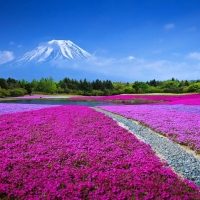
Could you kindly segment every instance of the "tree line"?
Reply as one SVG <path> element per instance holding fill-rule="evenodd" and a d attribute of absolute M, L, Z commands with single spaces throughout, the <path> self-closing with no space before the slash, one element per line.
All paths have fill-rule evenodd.
<path fill-rule="evenodd" d="M 0 98 L 9 97 L 22 96 L 28 94 L 28 95 L 37 94 L 69 94 L 88 95 L 99 96 L 104 95 L 127 94 L 157 93 L 181 93 L 196 92 L 200 92 L 200 80 L 189 81 L 187 80 L 178 80 L 173 78 L 169 80 L 162 81 L 158 81 L 154 79 L 146 82 L 136 81 L 132 83 L 126 82 L 128 83 L 118 82 L 113 82 L 109 80 L 104 80 L 104 81 L 97 79 L 91 82 L 85 79 L 83 80 L 79 80 L 71 79 L 66 77 L 58 82 L 54 81 L 52 77 L 48 78 L 42 78 L 39 80 L 34 79 L 29 82 L 23 79 L 22 80 L 18 80 L 9 77 L 8 79 L 0 78 Z"/>

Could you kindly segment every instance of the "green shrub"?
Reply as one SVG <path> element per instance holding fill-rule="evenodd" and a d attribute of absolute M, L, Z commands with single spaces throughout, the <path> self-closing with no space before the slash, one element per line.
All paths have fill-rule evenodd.
<path fill-rule="evenodd" d="M 103 96 L 104 92 L 103 94 L 103 91 L 99 90 L 93 90 L 92 93 L 93 96 Z"/>
<path fill-rule="evenodd" d="M 0 87 L 0 98 L 10 97 L 8 96 L 10 96 L 10 92 L 7 90 Z"/>
<path fill-rule="evenodd" d="M 139 94 L 148 92 L 149 86 L 147 83 L 143 82 L 136 81 L 136 83 L 135 81 L 133 85 L 132 86 L 134 90 L 135 88 L 136 93 L 138 93 Z"/>
<path fill-rule="evenodd" d="M 189 86 L 188 91 L 189 92 L 199 92 L 200 90 L 200 83 L 198 82 L 199 83 L 194 83 Z"/>
<path fill-rule="evenodd" d="M 130 87 L 129 88 L 125 88 L 124 90 L 124 94 L 134 94 L 135 93 L 135 89 Z"/>
<path fill-rule="evenodd" d="M 158 87 L 150 86 L 148 89 L 147 93 L 163 93 L 164 92 L 163 89 L 162 89 Z"/>
<path fill-rule="evenodd" d="M 18 88 L 10 90 L 10 96 L 15 97 L 19 96 L 23 96 L 28 93 L 27 92 L 25 89 L 21 88 Z"/>
<path fill-rule="evenodd" d="M 65 89 L 60 87 L 59 85 L 57 88 L 57 93 L 61 94 L 65 93 Z"/>
<path fill-rule="evenodd" d="M 189 89 L 189 87 L 187 86 L 186 86 L 182 87 L 183 94 L 184 93 L 190 92 L 188 91 Z"/>

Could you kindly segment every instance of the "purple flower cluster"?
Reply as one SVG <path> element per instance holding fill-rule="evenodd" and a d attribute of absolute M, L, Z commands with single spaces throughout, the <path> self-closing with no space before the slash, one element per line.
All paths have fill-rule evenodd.
<path fill-rule="evenodd" d="M 164 110 L 173 111 L 182 112 L 191 114 L 195 114 L 200 115 L 200 106 L 194 105 L 186 105 L 176 104 L 178 105 L 174 104 L 172 105 L 166 104 L 168 105 L 151 105 L 150 109 L 151 108 Z M 146 106 L 149 108 L 149 105 Z M 145 107 L 144 104 L 143 107 Z"/>
<path fill-rule="evenodd" d="M 56 106 L 58 105 L 53 105 L 37 104 L 24 104 L 8 103 L 0 103 L 0 115 L 2 114 L 13 113 L 27 111 L 35 110 L 48 107 L 52 106 Z"/>
<path fill-rule="evenodd" d="M 128 106 L 106 106 L 100 107 L 108 111 L 113 112 L 138 121 L 143 124 L 148 126 L 152 129 L 168 137 L 168 138 L 181 144 L 189 146 L 190 148 L 194 150 L 198 153 L 200 153 L 200 106 L 180 105 L 143 105 L 137 106 L 132 105 Z"/>
<path fill-rule="evenodd" d="M 200 193 L 199 188 L 192 183 L 179 177 L 164 163 L 155 155 L 150 146 L 140 141 L 132 134 L 118 125 L 114 120 L 88 107 L 80 106 L 58 106 L 37 110 L 0 115 L 0 199 L 108 199 L 200 199 Z"/>

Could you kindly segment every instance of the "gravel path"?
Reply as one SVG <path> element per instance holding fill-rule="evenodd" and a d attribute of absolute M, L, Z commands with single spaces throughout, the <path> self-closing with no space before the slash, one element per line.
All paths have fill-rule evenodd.
<path fill-rule="evenodd" d="M 200 186 L 200 158 L 189 152 L 180 145 L 173 142 L 153 131 L 146 127 L 141 125 L 137 122 L 133 120 L 117 115 L 107 111 L 105 111 L 99 108 L 95 107 L 94 109 L 107 115 L 111 117 L 115 120 L 122 126 L 127 129 L 132 133 L 138 138 L 146 143 L 148 143 L 160 158 L 165 160 L 174 171 L 180 175 L 196 183 L 196 185 Z"/>

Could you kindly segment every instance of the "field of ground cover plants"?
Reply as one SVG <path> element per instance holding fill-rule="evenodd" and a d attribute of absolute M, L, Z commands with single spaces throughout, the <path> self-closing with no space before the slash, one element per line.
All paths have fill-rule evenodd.
<path fill-rule="evenodd" d="M 88 107 L 82 106 L 51 106 L 35 110 L 30 109 L 33 105 L 27 106 L 27 112 L 23 104 L 16 104 L 17 110 L 12 108 L 13 103 L 8 105 L 7 110 L 12 112 L 10 113 L 0 112 L 0 161 L 1 165 L 0 172 L 0 199 L 200 199 L 200 193 L 199 188 L 192 183 L 179 177 L 168 167 L 167 163 L 161 161 L 150 148 L 150 146 L 140 141 L 132 134 L 118 125 L 114 120 Z M 0 104 L 0 109 L 5 106 L 7 104 Z"/>
<path fill-rule="evenodd" d="M 106 106 L 100 107 L 106 110 L 114 113 L 119 114 L 127 118 L 130 118 L 135 120 L 166 136 L 170 139 L 181 144 L 188 146 L 193 150 L 198 153 L 200 153 L 200 105 L 190 105 L 175 104 L 171 105 L 142 105 L 112 106 Z M 182 100 L 183 104 L 185 102 Z"/>
<path fill-rule="evenodd" d="M 104 96 L 100 96 L 96 97 L 94 96 L 87 96 L 71 97 L 68 99 L 73 100 L 86 100 L 105 101 L 129 101 L 133 100 L 133 102 L 137 100 L 145 100 L 150 102 L 154 102 L 167 104 L 176 104 L 195 105 L 200 105 L 200 94 L 196 94 L 172 95 L 134 95 L 130 94 L 132 95 L 122 95 Z"/>
<path fill-rule="evenodd" d="M 50 106 L 49 105 L 41 104 L 21 104 L 21 105 L 14 103 L 0 103 L 0 115 L 2 114 L 13 113 L 25 111 L 37 110 L 42 108 L 46 108 Z M 51 105 L 52 107 L 57 106 L 55 105 Z"/>

